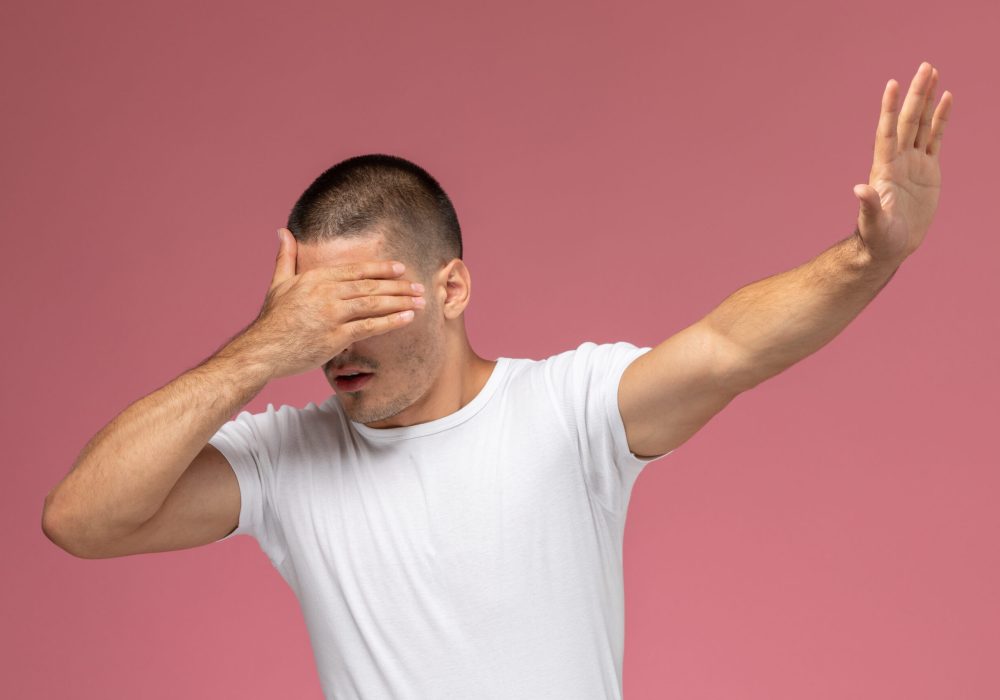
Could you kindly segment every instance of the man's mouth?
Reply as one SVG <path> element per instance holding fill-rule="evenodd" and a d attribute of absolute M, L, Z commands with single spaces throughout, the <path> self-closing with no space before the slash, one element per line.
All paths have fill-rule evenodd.
<path fill-rule="evenodd" d="M 373 373 L 363 372 L 356 372 L 352 373 L 335 376 L 335 387 L 337 391 L 352 392 L 360 390 L 373 377 Z"/>

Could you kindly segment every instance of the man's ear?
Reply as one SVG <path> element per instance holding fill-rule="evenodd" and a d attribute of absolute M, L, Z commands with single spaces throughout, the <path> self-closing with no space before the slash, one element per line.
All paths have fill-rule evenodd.
<path fill-rule="evenodd" d="M 471 292 L 471 274 L 467 267 L 461 259 L 454 258 L 436 274 L 438 294 L 442 309 L 446 319 L 454 319 L 460 317 L 470 300 Z"/>

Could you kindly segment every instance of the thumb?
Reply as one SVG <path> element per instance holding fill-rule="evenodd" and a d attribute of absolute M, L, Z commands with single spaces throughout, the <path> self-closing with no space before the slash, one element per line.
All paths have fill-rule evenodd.
<path fill-rule="evenodd" d="M 877 190 L 869 185 L 859 184 L 854 186 L 854 194 L 860 201 L 860 215 L 868 220 L 873 221 L 881 214 L 882 208 L 879 194 Z"/>
<path fill-rule="evenodd" d="M 296 242 L 294 237 L 288 229 L 284 228 L 279 228 L 278 233 L 280 243 L 276 260 L 276 264 L 271 284 L 271 288 L 273 288 L 285 280 L 295 276 L 296 258 Z"/>

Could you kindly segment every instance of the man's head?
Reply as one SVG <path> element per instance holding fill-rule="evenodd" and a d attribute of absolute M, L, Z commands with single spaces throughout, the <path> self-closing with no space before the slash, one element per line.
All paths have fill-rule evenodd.
<path fill-rule="evenodd" d="M 388 254 L 414 268 L 422 278 L 428 277 L 454 258 L 461 259 L 463 251 L 460 225 L 450 199 L 435 179 L 421 167 L 400 157 L 382 154 L 368 154 L 349 158 L 333 166 L 316 178 L 300 197 L 289 215 L 288 226 L 299 244 L 317 244 L 332 240 L 366 235 L 378 229 L 385 234 Z"/>
<path fill-rule="evenodd" d="M 336 394 L 350 419 L 381 428 L 397 423 L 390 419 L 407 409 L 415 417 L 428 399 L 431 390 L 450 366 L 459 360 L 467 345 L 463 313 L 469 299 L 471 279 L 462 259 L 460 224 L 449 199 L 435 180 L 420 167 L 401 158 L 380 154 L 352 157 L 328 169 L 309 186 L 292 209 L 287 227 L 297 240 L 296 273 L 314 268 L 370 259 L 399 260 L 407 266 L 402 279 L 423 283 L 426 308 L 418 309 L 413 320 L 401 328 L 353 343 L 322 367 L 332 387 L 338 369 L 351 365 L 375 374 L 359 391 Z"/>

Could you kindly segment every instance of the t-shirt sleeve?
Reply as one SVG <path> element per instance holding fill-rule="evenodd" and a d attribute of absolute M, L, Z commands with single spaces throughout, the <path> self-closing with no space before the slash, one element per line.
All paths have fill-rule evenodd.
<path fill-rule="evenodd" d="M 547 359 L 550 382 L 579 449 L 580 457 L 592 495 L 613 512 L 623 513 L 627 507 L 632 486 L 646 464 L 671 454 L 673 450 L 658 456 L 638 457 L 629 449 L 625 428 L 618 404 L 618 392 L 620 380 L 625 370 L 632 361 L 649 351 L 652 347 L 639 347 L 624 341 L 600 344 L 587 341 L 573 349 Z"/>
<path fill-rule="evenodd" d="M 277 501 L 277 474 L 273 459 L 279 439 L 277 412 L 270 403 L 264 413 L 251 414 L 248 410 L 240 412 L 236 418 L 225 423 L 208 441 L 226 457 L 237 478 L 240 490 L 241 502 L 238 524 L 235 530 L 216 541 L 221 541 L 242 534 L 249 535 L 257 540 L 262 550 L 276 567 L 282 563 L 287 553 L 287 546 L 278 516 Z"/>

